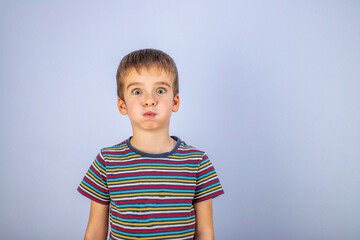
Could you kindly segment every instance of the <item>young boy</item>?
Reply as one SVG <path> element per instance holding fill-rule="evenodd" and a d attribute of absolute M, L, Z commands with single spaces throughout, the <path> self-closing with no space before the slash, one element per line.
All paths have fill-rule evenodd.
<path fill-rule="evenodd" d="M 172 58 L 162 51 L 151 49 L 143 49 L 131 53 L 124 57 L 120 63 L 116 76 L 117 80 L 118 106 L 120 113 L 129 117 L 133 132 L 133 136 L 118 144 L 101 150 L 92 164 L 78 188 L 79 192 L 92 200 L 89 220 L 84 239 L 106 239 L 108 232 L 108 221 L 110 217 L 110 239 L 214 239 L 212 208 L 212 198 L 224 193 L 215 171 L 207 155 L 174 136 L 169 136 L 169 125 L 171 113 L 179 110 L 178 75 L 176 66 Z"/>

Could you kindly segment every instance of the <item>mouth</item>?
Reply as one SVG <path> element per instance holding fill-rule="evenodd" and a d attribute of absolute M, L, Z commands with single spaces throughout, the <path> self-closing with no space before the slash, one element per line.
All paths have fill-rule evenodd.
<path fill-rule="evenodd" d="M 153 112 L 149 111 L 145 113 L 144 112 L 143 116 L 147 117 L 151 117 L 149 118 L 154 117 L 155 117 L 156 114 Z"/>

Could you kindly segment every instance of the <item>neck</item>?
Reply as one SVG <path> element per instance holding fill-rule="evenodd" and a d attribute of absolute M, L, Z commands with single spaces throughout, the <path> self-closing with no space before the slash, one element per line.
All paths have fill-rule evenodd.
<path fill-rule="evenodd" d="M 154 154 L 164 153 L 165 152 L 169 152 L 173 149 L 176 144 L 175 140 L 169 136 L 169 132 L 154 132 L 144 131 L 140 133 L 140 132 L 137 131 L 133 133 L 133 136 L 130 141 L 131 145 L 135 148 L 143 152 Z"/>

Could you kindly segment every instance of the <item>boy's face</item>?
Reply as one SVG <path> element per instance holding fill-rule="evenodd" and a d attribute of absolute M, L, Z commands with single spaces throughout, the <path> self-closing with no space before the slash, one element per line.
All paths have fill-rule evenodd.
<path fill-rule="evenodd" d="M 173 96 L 173 78 L 164 71 L 155 67 L 151 67 L 148 69 L 144 67 L 138 73 L 135 69 L 131 69 L 124 80 L 124 101 L 118 98 L 118 107 L 122 115 L 128 115 L 134 131 L 139 130 L 151 130 L 168 129 L 169 127 L 171 113 L 178 111 L 180 101 L 179 100 L 179 95 Z"/>

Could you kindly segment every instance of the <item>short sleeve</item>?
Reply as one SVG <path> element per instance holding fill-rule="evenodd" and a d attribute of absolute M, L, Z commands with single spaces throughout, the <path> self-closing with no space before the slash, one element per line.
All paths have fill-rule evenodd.
<path fill-rule="evenodd" d="M 206 154 L 204 154 L 204 155 L 201 162 L 197 172 L 196 187 L 194 199 L 194 203 L 199 202 L 207 200 L 211 198 L 214 198 L 224 193 L 224 192 L 221 185 L 215 170 L 210 160 Z"/>
<path fill-rule="evenodd" d="M 103 157 L 101 153 L 99 153 L 90 167 L 80 184 L 77 190 L 82 194 L 92 200 L 102 204 L 108 204 L 110 200 L 108 186 L 107 187 L 106 169 L 105 162 Z"/>

